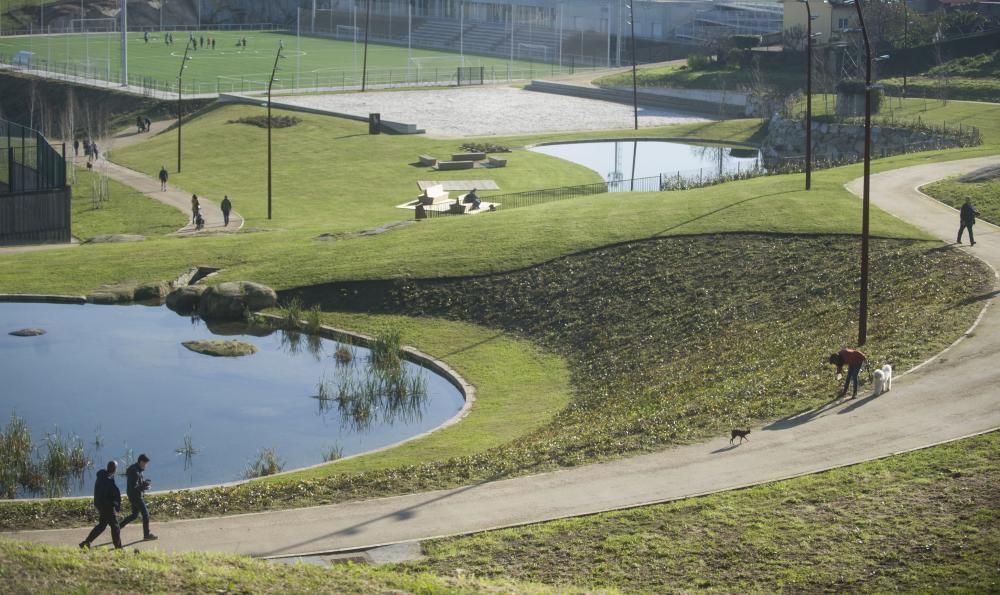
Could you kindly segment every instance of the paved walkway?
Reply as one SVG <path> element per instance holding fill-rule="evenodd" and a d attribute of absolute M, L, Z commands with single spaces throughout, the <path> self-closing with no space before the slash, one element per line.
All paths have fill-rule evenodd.
<path fill-rule="evenodd" d="M 160 541 L 133 545 L 173 552 L 196 550 L 219 551 L 264 556 L 318 553 L 473 532 L 677 499 L 807 474 L 952 440 L 1000 427 L 1000 310 L 993 306 L 987 308 L 976 330 L 934 360 L 896 379 L 892 391 L 880 397 L 836 402 L 753 430 L 750 443 L 730 447 L 728 437 L 618 461 L 428 493 L 286 511 L 154 524 Z M 999 157 L 905 168 L 873 176 L 873 195 L 878 206 L 926 228 L 949 242 L 955 237 L 957 218 L 955 211 L 917 193 L 913 186 L 1000 161 Z M 1000 269 L 1000 230 L 984 223 L 977 225 L 977 244 L 973 252 Z M 43 543 L 76 544 L 85 536 L 86 528 L 15 533 L 14 537 Z M 139 537 L 139 528 L 125 531 L 126 544 Z M 985 305 L 998 292 L 976 297 Z"/>
<path fill-rule="evenodd" d="M 244 225 L 244 218 L 235 211 L 231 211 L 229 225 L 225 226 L 223 215 L 217 203 L 199 194 L 199 203 L 206 226 L 201 230 L 196 230 L 191 218 L 191 195 L 168 183 L 166 191 L 162 191 L 157 172 L 144 173 L 135 171 L 107 160 L 104 155 L 112 157 L 116 151 L 152 138 L 166 129 L 174 122 L 170 120 L 151 123 L 151 132 L 138 135 L 133 127 L 97 143 L 103 157 L 94 166 L 107 172 L 109 178 L 135 189 L 150 198 L 176 208 L 184 213 L 190 222 L 175 233 L 179 235 L 190 235 L 202 233 L 239 231 Z M 82 154 L 74 161 L 82 166 L 86 161 Z M 164 164 L 171 174 L 171 164 Z"/>

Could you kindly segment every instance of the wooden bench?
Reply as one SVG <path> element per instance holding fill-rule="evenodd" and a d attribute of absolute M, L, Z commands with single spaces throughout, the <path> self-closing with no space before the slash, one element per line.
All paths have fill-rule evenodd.
<path fill-rule="evenodd" d="M 501 168 L 506 167 L 507 163 L 507 159 L 500 159 L 489 157 L 486 162 L 485 166 L 489 168 Z"/>
<path fill-rule="evenodd" d="M 418 161 L 421 166 L 431 167 L 435 166 L 438 162 L 437 158 L 427 155 L 418 155 Z"/>
<path fill-rule="evenodd" d="M 439 171 L 446 171 L 457 170 L 472 169 L 475 165 L 475 161 L 438 161 L 434 168 Z"/>
<path fill-rule="evenodd" d="M 471 162 L 480 161 L 486 159 L 486 154 L 481 152 L 472 152 L 468 153 L 461 153 L 452 155 L 452 161 L 467 161 Z"/>
<path fill-rule="evenodd" d="M 446 203 L 450 201 L 449 192 L 444 190 L 442 185 L 438 184 L 427 188 L 418 198 L 418 200 L 421 204 L 429 206 L 432 205 Z"/>

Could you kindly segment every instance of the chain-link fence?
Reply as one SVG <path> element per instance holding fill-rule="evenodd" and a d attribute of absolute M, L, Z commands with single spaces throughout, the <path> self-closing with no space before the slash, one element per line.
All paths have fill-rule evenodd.
<path fill-rule="evenodd" d="M 0 193 L 6 194 L 50 190 L 66 187 L 66 166 L 63 154 L 50 145 L 40 132 L 6 120 L 0 120 L 0 176 Z"/>

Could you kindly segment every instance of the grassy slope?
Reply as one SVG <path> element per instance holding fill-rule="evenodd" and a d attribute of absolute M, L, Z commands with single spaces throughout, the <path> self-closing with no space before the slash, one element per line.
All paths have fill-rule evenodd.
<path fill-rule="evenodd" d="M 456 486 L 648 451 L 717 434 L 730 424 L 772 419 L 829 401 L 835 388 L 823 355 L 853 340 L 854 325 L 856 241 L 844 237 L 808 238 L 743 235 L 672 238 L 599 250 L 515 273 L 462 281 L 412 282 L 379 293 L 383 302 L 332 290 L 324 293 L 338 309 L 383 307 L 405 314 L 473 318 L 498 330 L 463 327 L 424 318 L 408 320 L 406 339 L 451 362 L 483 391 L 475 414 L 459 425 L 401 449 L 315 469 L 271 482 L 153 496 L 148 500 L 153 515 L 160 520 L 302 506 Z M 870 337 L 867 352 L 902 369 L 938 351 L 966 329 L 978 312 L 983 285 L 990 278 L 978 262 L 960 252 L 936 249 L 938 242 L 874 241 Z M 49 502 L 15 502 L 0 506 L 2 528 L 83 525 L 89 522 L 94 510 L 85 499 Z M 367 330 L 387 323 L 385 319 L 336 315 L 327 320 Z M 505 333 L 529 339 L 540 348 L 507 351 Z M 572 372 L 573 396 L 567 406 L 565 377 Z M 544 349 L 567 359 L 567 367 L 554 356 L 540 357 Z M 780 291 L 758 292 L 757 287 L 780 287 Z"/>
<path fill-rule="evenodd" d="M 981 101 L 1000 102 L 1000 82 L 997 78 L 1000 73 L 1000 50 L 975 56 L 955 59 L 929 69 L 924 75 L 909 77 L 907 81 L 907 88 L 910 95 L 925 95 L 933 97 L 944 96 L 949 98 Z M 892 90 L 901 90 L 903 81 L 901 77 L 882 80 L 883 85 Z"/>
<path fill-rule="evenodd" d="M 962 183 L 956 178 L 950 178 L 921 187 L 921 191 L 944 203 L 957 209 L 963 205 L 966 197 L 971 197 L 973 204 L 981 214 L 981 219 L 1000 225 L 1000 180 L 976 183 Z"/>
<path fill-rule="evenodd" d="M 355 564 L 348 564 L 325 568 L 303 564 L 287 565 L 234 556 L 211 554 L 170 555 L 151 552 L 118 553 L 106 550 L 81 554 L 78 550 L 21 544 L 0 539 L 0 590 L 6 593 L 127 593 L 150 592 L 175 593 L 425 593 L 550 593 L 551 588 L 516 581 L 455 577 L 441 577 L 426 573 L 407 573 Z"/>
<path fill-rule="evenodd" d="M 137 191 L 112 180 L 108 180 L 110 199 L 99 208 L 95 209 L 92 201 L 93 189 L 92 183 L 97 175 L 85 169 L 78 169 L 77 182 L 73 187 L 72 212 L 72 232 L 74 236 L 84 239 L 100 235 L 115 234 L 136 234 L 150 237 L 169 234 L 184 226 L 186 219 L 185 215 L 178 210 L 146 197 Z"/>
<path fill-rule="evenodd" d="M 727 493 L 666 504 L 425 543 L 429 560 L 409 568 L 451 576 L 458 571 L 485 577 L 501 577 L 589 588 L 611 586 L 627 591 L 800 592 L 997 592 L 1000 548 L 1000 432 L 822 474 Z"/>
<path fill-rule="evenodd" d="M 689 89 L 724 89 L 730 91 L 738 91 L 753 84 L 750 69 L 734 68 L 717 68 L 693 70 L 685 65 L 668 65 L 648 68 L 642 68 L 637 71 L 637 81 L 640 86 L 652 88 L 659 87 Z M 784 89 L 792 90 L 806 86 L 804 72 L 790 72 L 779 70 L 762 72 L 765 83 Z M 607 87 L 632 87 L 632 73 L 628 72 L 603 77 L 595 81 L 598 86 Z"/>

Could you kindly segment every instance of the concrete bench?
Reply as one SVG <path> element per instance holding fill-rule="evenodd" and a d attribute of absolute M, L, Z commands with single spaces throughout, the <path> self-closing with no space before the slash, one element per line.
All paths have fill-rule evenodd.
<path fill-rule="evenodd" d="M 500 159 L 489 157 L 486 162 L 485 166 L 489 168 L 501 168 L 506 167 L 507 163 L 507 159 Z"/>
<path fill-rule="evenodd" d="M 475 161 L 438 161 L 434 168 L 440 171 L 462 170 L 467 169 L 473 169 L 475 165 Z"/>
<path fill-rule="evenodd" d="M 461 153 L 452 155 L 452 161 L 466 161 L 471 162 L 480 161 L 486 159 L 486 154 L 481 152 L 472 152 L 468 153 Z"/>
<path fill-rule="evenodd" d="M 444 190 L 441 184 L 429 187 L 418 198 L 420 203 L 428 206 L 438 204 L 447 203 L 450 199 L 449 192 Z"/>
<path fill-rule="evenodd" d="M 438 162 L 437 158 L 427 155 L 418 155 L 418 161 L 421 166 L 431 167 L 435 166 Z"/>

